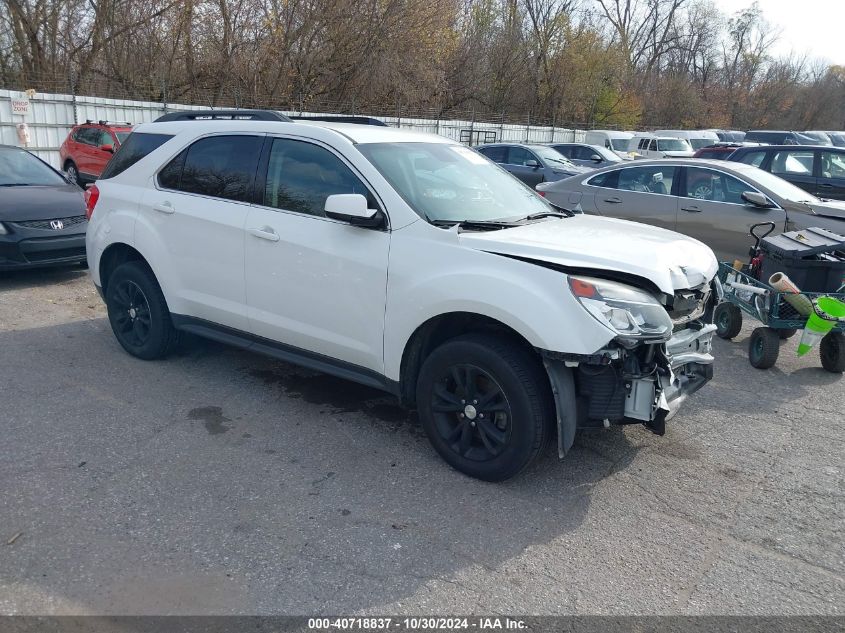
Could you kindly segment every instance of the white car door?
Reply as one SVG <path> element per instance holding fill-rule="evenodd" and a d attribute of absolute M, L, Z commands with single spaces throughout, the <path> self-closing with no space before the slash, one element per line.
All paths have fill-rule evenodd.
<path fill-rule="evenodd" d="M 251 333 L 257 336 L 292 347 L 294 352 L 308 352 L 377 372 L 383 373 L 383 333 L 390 234 L 388 230 L 358 227 L 324 216 L 325 199 L 331 194 L 356 193 L 366 195 L 371 205 L 381 206 L 361 177 L 335 152 L 317 143 L 293 138 L 275 137 L 267 141 L 259 170 L 259 186 L 263 191 L 262 201 L 250 210 L 246 225 L 246 291 Z"/>
<path fill-rule="evenodd" d="M 252 200 L 255 176 L 264 135 L 214 135 L 197 140 L 184 150 L 159 172 L 155 188 L 149 188 L 142 199 L 142 215 L 150 230 L 145 233 L 154 237 L 161 277 L 170 309 L 175 315 L 193 317 L 245 331 L 248 327 L 244 278 L 244 228 Z"/>

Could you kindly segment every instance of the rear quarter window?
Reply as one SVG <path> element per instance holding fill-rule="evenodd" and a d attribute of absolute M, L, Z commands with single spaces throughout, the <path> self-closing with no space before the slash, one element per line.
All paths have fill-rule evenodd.
<path fill-rule="evenodd" d="M 172 138 L 172 135 L 136 132 L 132 132 L 108 163 L 99 179 L 108 179 L 117 176 Z"/>

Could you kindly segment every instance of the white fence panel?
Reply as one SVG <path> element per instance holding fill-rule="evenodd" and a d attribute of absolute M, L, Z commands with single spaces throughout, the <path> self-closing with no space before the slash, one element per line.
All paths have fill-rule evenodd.
<path fill-rule="evenodd" d="M 167 109 L 162 103 L 55 94 L 37 94 L 30 99 L 30 114 L 25 117 L 12 114 L 11 100 L 25 96 L 18 91 L 0 90 L 0 144 L 20 146 L 15 125 L 22 122 L 27 122 L 31 140 L 27 148 L 56 167 L 60 168 L 59 148 L 74 124 L 90 120 L 94 121 L 105 120 L 135 124 L 153 121 L 167 111 L 197 109 L 205 109 L 201 105 L 167 104 Z M 441 135 L 456 141 L 474 145 L 496 141 L 541 143 L 584 141 L 585 131 L 549 127 L 460 120 L 419 119 L 395 117 L 374 117 L 394 127 Z M 286 112 L 290 114 L 306 116 L 319 113 Z"/>

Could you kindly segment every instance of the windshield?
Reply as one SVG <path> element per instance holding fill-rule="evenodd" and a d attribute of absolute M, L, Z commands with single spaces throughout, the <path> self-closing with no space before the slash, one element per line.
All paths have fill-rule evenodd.
<path fill-rule="evenodd" d="M 35 185 L 42 186 L 67 184 L 65 180 L 54 170 L 30 153 L 20 149 L 12 148 L 0 149 L 0 186 L 29 185 Z"/>
<path fill-rule="evenodd" d="M 629 143 L 629 139 L 623 138 L 613 138 L 609 140 L 613 150 L 627 152 Z"/>
<path fill-rule="evenodd" d="M 786 200 L 796 202 L 805 202 L 816 203 L 821 201 L 811 194 L 781 178 L 768 172 L 759 169 L 755 169 L 753 175 L 755 181 L 761 186 L 768 189 L 774 194 Z"/>
<path fill-rule="evenodd" d="M 658 151 L 691 151 L 691 146 L 686 140 L 680 139 L 658 139 Z"/>
<path fill-rule="evenodd" d="M 122 145 L 128 137 L 129 136 L 131 132 L 121 132 L 117 131 L 119 132 L 115 132 L 118 142 Z"/>
<path fill-rule="evenodd" d="M 535 192 L 482 155 L 464 146 L 440 143 L 406 143 L 358 144 L 357 148 L 377 169 L 417 214 L 431 221 L 495 221 L 522 218 L 530 214 L 548 212 L 554 210 Z"/>
<path fill-rule="evenodd" d="M 574 167 L 574 164 L 567 158 L 552 148 L 541 146 L 532 146 L 531 150 L 537 154 L 544 162 L 548 163 L 550 167 L 561 166 L 570 167 Z"/>

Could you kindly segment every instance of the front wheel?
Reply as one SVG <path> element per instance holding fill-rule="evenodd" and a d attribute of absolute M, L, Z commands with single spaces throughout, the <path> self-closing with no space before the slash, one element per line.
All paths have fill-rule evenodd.
<path fill-rule="evenodd" d="M 834 373 L 841 373 L 845 372 L 845 335 L 841 332 L 830 332 L 822 338 L 820 345 L 820 356 L 823 368 L 828 371 Z"/>
<path fill-rule="evenodd" d="M 554 410 L 548 378 L 538 358 L 519 345 L 488 335 L 472 334 L 450 340 L 434 350 L 424 362 L 417 383 L 417 405 L 422 425 L 435 449 L 446 462 L 464 474 L 487 481 L 502 481 L 516 475 L 534 460 L 546 444 L 551 434 Z"/>
<path fill-rule="evenodd" d="M 123 264 L 116 268 L 109 278 L 106 294 L 106 303 L 109 320 L 116 338 L 123 348 L 132 355 L 145 360 L 161 358 L 169 354 L 177 344 L 177 331 L 174 326 L 162 291 L 152 271 L 142 262 L 132 261 Z"/>

